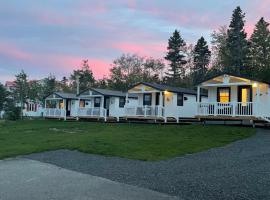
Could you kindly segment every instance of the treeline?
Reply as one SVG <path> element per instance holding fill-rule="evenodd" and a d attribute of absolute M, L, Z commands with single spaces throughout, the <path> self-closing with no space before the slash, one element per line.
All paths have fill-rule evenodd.
<path fill-rule="evenodd" d="M 52 75 L 38 81 L 29 81 L 28 77 L 23 71 L 17 75 L 14 87 L 9 95 L 1 83 L 0 85 L 0 110 L 3 110 L 4 105 L 8 96 L 10 96 L 18 102 L 24 102 L 28 99 L 42 101 L 44 97 L 55 91 L 72 92 L 76 92 L 76 77 L 80 78 L 80 92 L 90 87 L 96 87 L 113 89 L 125 91 L 132 85 L 140 81 L 162 83 L 176 86 L 193 88 L 192 87 L 209 77 L 213 76 L 222 72 L 226 72 L 258 78 L 264 80 L 269 80 L 270 74 L 270 39 L 269 24 L 263 17 L 258 21 L 250 38 L 248 38 L 244 28 L 245 24 L 245 15 L 239 6 L 233 12 L 229 26 L 222 26 L 211 34 L 212 40 L 209 46 L 203 36 L 199 39 L 195 45 L 190 44 L 188 45 L 181 35 L 179 30 L 175 30 L 168 41 L 167 52 L 163 59 L 156 59 L 147 57 L 143 57 L 135 54 L 124 54 L 113 61 L 109 76 L 102 79 L 96 80 L 87 60 L 83 60 L 81 65 L 78 70 L 74 70 L 69 77 L 64 77 L 59 81 Z"/>

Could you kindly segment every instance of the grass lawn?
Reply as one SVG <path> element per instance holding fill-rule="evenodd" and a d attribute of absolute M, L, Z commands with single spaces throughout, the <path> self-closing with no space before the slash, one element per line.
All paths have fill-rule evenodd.
<path fill-rule="evenodd" d="M 249 137 L 255 133 L 255 129 L 242 127 L 214 126 L 188 125 L 162 125 L 140 124 L 112 124 L 81 122 L 69 122 L 55 121 L 37 120 L 31 121 L 27 121 L 9 122 L 0 123 L 0 157 L 1 159 L 18 155 L 21 155 L 50 150 L 63 149 L 78 150 L 87 153 L 123 157 L 132 159 L 147 160 L 153 161 L 171 158 L 182 155 L 201 151 L 216 147 L 223 146 L 237 140 Z"/>

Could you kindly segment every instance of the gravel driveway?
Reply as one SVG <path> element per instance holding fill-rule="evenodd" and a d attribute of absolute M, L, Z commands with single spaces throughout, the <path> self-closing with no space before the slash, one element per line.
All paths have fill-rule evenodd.
<path fill-rule="evenodd" d="M 88 174 L 103 177 L 115 181 L 146 188 L 169 194 L 178 196 L 184 199 L 205 199 L 209 200 L 224 199 L 255 199 L 270 199 L 270 130 L 258 129 L 257 134 L 250 138 L 236 142 L 224 147 L 212 149 L 204 152 L 184 156 L 169 160 L 154 162 L 145 162 L 112 157 L 106 157 L 86 154 L 74 151 L 63 150 L 34 154 L 25 157 L 43 162 L 50 163 L 68 169 Z"/>

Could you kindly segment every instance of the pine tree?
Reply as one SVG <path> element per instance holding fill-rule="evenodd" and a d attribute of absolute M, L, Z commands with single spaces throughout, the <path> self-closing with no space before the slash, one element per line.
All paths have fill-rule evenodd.
<path fill-rule="evenodd" d="M 169 38 L 167 50 L 168 50 L 167 54 L 164 58 L 170 62 L 170 66 L 168 70 L 169 72 L 166 73 L 166 79 L 168 79 L 170 83 L 175 85 L 178 82 L 185 77 L 185 70 L 184 65 L 187 63 L 185 59 L 184 46 L 185 48 L 186 44 L 184 40 L 182 38 L 179 31 L 177 30 L 175 30 L 172 36 Z"/>
<path fill-rule="evenodd" d="M 208 69 L 209 64 L 211 56 L 211 53 L 209 49 L 206 41 L 205 41 L 204 37 L 201 37 L 198 41 L 194 48 L 193 59 L 194 65 L 192 71 L 193 80 L 193 84 L 195 85 L 204 80 L 206 76 Z"/>
<path fill-rule="evenodd" d="M 226 43 L 227 48 L 228 52 L 227 57 L 227 62 L 225 67 L 225 71 L 234 73 L 238 74 L 242 74 L 245 73 L 246 68 L 245 66 L 247 61 L 248 47 L 247 34 L 245 33 L 244 26 L 245 20 L 244 22 L 245 13 L 243 13 L 240 7 L 237 7 L 233 12 L 232 18 L 228 31 L 228 37 Z"/>
<path fill-rule="evenodd" d="M 250 62 L 251 69 L 250 73 L 254 74 L 255 77 L 261 78 L 265 80 L 268 79 L 269 81 L 270 71 L 270 32 L 268 28 L 269 24 L 263 19 L 265 18 L 261 18 L 256 25 L 253 33 L 250 40 L 251 46 L 250 50 L 250 54 L 251 64 Z"/>

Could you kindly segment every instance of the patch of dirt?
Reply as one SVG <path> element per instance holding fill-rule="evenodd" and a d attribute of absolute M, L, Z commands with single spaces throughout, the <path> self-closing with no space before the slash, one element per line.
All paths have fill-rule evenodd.
<path fill-rule="evenodd" d="M 70 133 L 71 134 L 81 132 L 81 130 L 79 129 L 63 129 L 53 128 L 49 128 L 49 130 L 56 133 L 61 133 L 59 132 L 64 133 Z"/>

